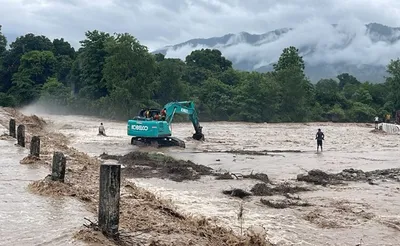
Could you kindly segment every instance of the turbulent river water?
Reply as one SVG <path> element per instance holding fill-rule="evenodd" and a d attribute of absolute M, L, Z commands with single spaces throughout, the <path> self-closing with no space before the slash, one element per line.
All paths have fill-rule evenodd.
<path fill-rule="evenodd" d="M 316 168 L 328 172 L 339 172 L 346 168 L 354 168 L 366 171 L 398 167 L 400 136 L 371 133 L 373 126 L 350 124 L 314 123 L 306 124 L 258 124 L 218 122 L 218 123 L 202 123 L 206 141 L 202 143 L 190 139 L 193 129 L 190 123 L 174 123 L 172 127 L 173 135 L 186 141 L 186 149 L 173 148 L 156 150 L 149 148 L 147 150 L 163 152 L 177 158 L 190 160 L 217 169 L 228 170 L 235 173 L 248 174 L 253 171 L 265 173 L 275 182 L 290 179 L 295 179 L 297 175 Z M 363 183 L 350 183 L 346 186 L 316 187 L 314 191 L 301 194 L 302 199 L 309 201 L 314 206 L 283 209 L 270 208 L 260 204 L 259 198 L 252 198 L 244 201 L 244 228 L 256 225 L 264 227 L 270 240 L 278 245 L 354 245 L 398 245 L 400 238 L 400 198 L 399 184 L 388 180 L 374 185 Z M 238 231 L 239 224 L 237 217 L 240 200 L 222 194 L 221 190 L 235 188 L 249 189 L 257 182 L 249 180 L 218 180 L 208 177 L 197 181 L 183 182 L 155 179 L 134 179 L 137 184 L 173 201 L 182 211 L 216 218 L 221 223 Z M 130 137 L 126 135 L 126 122 L 107 121 L 89 117 L 36 114 L 54 123 L 54 129 L 70 137 L 72 146 L 93 156 L 98 156 L 103 153 L 114 154 L 125 154 L 137 148 L 130 144 Z M 39 204 L 43 214 L 36 219 L 37 226 L 22 225 L 15 222 L 16 226 L 30 227 L 24 231 L 31 233 L 45 223 L 52 223 L 55 219 L 42 218 L 48 216 L 59 216 L 60 212 L 53 214 L 57 202 L 48 199 L 44 201 L 24 193 L 18 197 L 30 201 L 29 207 L 35 206 L 35 198 L 48 205 Z M 282 150 L 283 152 L 265 156 L 240 155 L 227 153 L 211 153 L 211 151 L 244 150 L 256 151 L 267 150 Z M 324 152 L 316 154 L 315 132 L 319 127 L 325 132 Z M 24 178 L 38 179 L 43 177 L 43 172 L 36 170 L 31 175 L 28 167 L 20 167 L 17 163 L 1 165 L 15 165 L 27 172 Z M 104 123 L 107 137 L 96 136 L 100 122 Z M 58 201 L 58 211 L 65 208 L 66 201 Z M 2 210 L 0 216 L 13 217 L 12 213 Z M 1 228 L 2 238 L 12 237 L 3 233 L 8 227 Z M 80 224 L 72 219 L 68 221 L 69 226 Z M 14 154 L 9 153 L 11 160 L 21 159 Z M 23 212 L 16 212 L 20 219 L 24 218 Z M 22 211 L 28 209 L 19 203 Z M 21 180 L 21 193 L 25 184 Z M 11 206 L 4 203 L 9 211 Z M 7 174 L 7 179 L 11 179 L 11 174 Z M 24 221 L 30 221 L 29 217 Z M 295 150 L 302 152 L 291 152 Z"/>
<path fill-rule="evenodd" d="M 28 183 L 44 178 L 50 171 L 40 166 L 30 165 L 22 165 L 18 162 L 23 158 L 28 155 L 29 150 L 21 147 L 14 146 L 16 140 L 0 140 L 0 147 L 0 245 L 64 245 L 68 244 L 77 245 L 86 245 L 81 242 L 73 239 L 73 234 L 81 227 L 84 222 L 84 217 L 90 215 L 79 202 L 69 198 L 55 198 L 43 197 L 30 193 L 27 189 Z M 0 125 L 0 133 L 9 131 Z"/>

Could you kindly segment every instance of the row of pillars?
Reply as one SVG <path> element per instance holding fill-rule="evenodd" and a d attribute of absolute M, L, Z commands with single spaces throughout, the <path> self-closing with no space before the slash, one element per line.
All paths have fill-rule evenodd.
<path fill-rule="evenodd" d="M 16 127 L 16 123 L 15 119 L 10 119 L 9 126 L 9 135 L 14 138 L 17 138 L 17 144 L 22 147 L 26 147 L 25 134 L 25 125 L 21 124 Z M 38 136 L 33 136 L 31 140 L 30 149 L 30 155 L 32 156 L 39 157 L 40 153 L 40 137 Z"/>
<path fill-rule="evenodd" d="M 100 167 L 99 203 L 98 216 L 98 225 L 103 234 L 110 237 L 114 237 L 118 235 L 119 226 L 120 192 L 121 170 L 121 165 L 117 164 L 102 164 Z M 52 167 L 51 180 L 54 181 L 65 182 L 66 158 L 62 152 L 54 152 L 52 162 Z M 16 129 L 16 124 L 15 119 L 11 119 L 9 123 L 9 135 L 17 139 L 17 144 L 25 148 L 25 126 L 21 124 Z M 33 136 L 31 140 L 30 149 L 30 155 L 37 157 L 40 157 L 40 136 Z"/>

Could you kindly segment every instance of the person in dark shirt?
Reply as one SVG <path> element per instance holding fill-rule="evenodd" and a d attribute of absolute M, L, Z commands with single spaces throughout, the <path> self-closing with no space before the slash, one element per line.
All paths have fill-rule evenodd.
<path fill-rule="evenodd" d="M 324 133 L 320 130 L 322 129 L 318 129 L 318 132 L 316 133 L 317 147 L 317 153 L 320 145 L 321 148 L 321 153 L 323 150 L 322 143 L 324 139 Z"/>

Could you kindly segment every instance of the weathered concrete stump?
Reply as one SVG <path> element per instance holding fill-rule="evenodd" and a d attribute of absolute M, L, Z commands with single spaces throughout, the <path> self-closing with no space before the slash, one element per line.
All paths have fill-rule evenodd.
<path fill-rule="evenodd" d="M 18 145 L 23 146 L 21 147 L 25 147 L 25 126 L 23 125 L 18 125 L 17 130 L 17 141 Z"/>
<path fill-rule="evenodd" d="M 9 126 L 9 135 L 14 138 L 16 138 L 16 123 L 15 119 L 10 119 Z"/>
<path fill-rule="evenodd" d="M 114 237 L 118 235 L 119 225 L 119 214 L 120 192 L 120 185 L 121 165 L 117 164 L 102 164 L 100 168 L 99 208 L 98 217 L 98 223 L 99 227 L 103 234 L 107 236 Z"/>
<path fill-rule="evenodd" d="M 66 163 L 66 158 L 63 153 L 59 152 L 55 152 L 53 155 L 52 168 L 51 180 L 56 181 L 64 182 L 65 177 Z"/>
<path fill-rule="evenodd" d="M 31 140 L 30 149 L 30 155 L 32 156 L 39 157 L 40 155 L 40 137 L 36 136 L 33 136 Z"/>

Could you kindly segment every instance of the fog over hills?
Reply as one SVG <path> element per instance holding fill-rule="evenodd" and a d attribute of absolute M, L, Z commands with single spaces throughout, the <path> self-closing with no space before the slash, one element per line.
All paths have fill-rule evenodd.
<path fill-rule="evenodd" d="M 218 37 L 191 39 L 185 42 L 153 51 L 153 53 L 162 53 L 169 57 L 184 59 L 194 49 L 213 48 L 221 50 L 222 54 L 232 61 L 235 68 L 242 70 L 254 70 L 262 72 L 272 70 L 272 64 L 276 62 L 284 48 L 290 46 L 294 46 L 298 48 L 306 63 L 306 74 L 314 83 L 322 78 L 331 78 L 346 72 L 355 76 L 361 81 L 382 82 L 386 73 L 386 67 L 390 60 L 400 56 L 400 27 L 390 27 L 376 23 L 364 24 L 355 20 L 347 21 L 336 24 L 325 23 L 321 21 L 310 21 L 293 28 L 285 28 L 274 30 L 261 34 L 252 34 L 245 32 L 234 34 L 228 34 Z"/>

